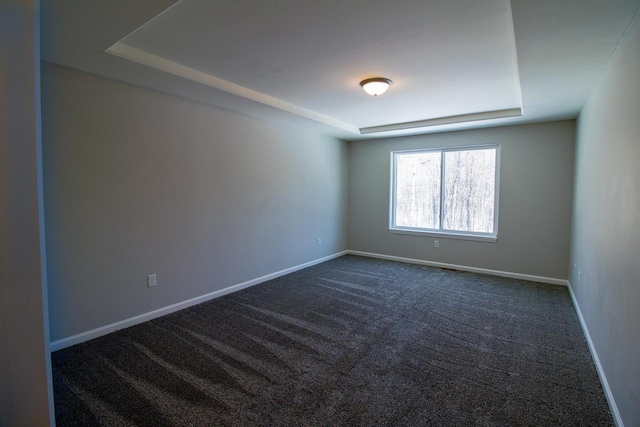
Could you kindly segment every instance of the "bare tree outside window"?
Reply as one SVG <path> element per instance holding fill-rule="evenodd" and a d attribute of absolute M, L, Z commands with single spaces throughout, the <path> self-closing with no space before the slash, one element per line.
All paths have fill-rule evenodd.
<path fill-rule="evenodd" d="M 434 229 L 439 228 L 440 216 L 441 152 L 421 152 L 417 153 L 398 154 L 396 158 L 396 192 L 397 196 L 396 207 L 396 225 L 410 227 Z"/>
<path fill-rule="evenodd" d="M 494 233 L 496 191 L 497 145 L 485 148 L 449 149 L 394 153 L 394 186 L 393 213 L 394 222 L 391 226 L 428 230 L 490 234 Z"/>
<path fill-rule="evenodd" d="M 492 148 L 463 151 L 444 152 L 445 166 L 444 207 L 443 229 L 447 230 L 492 233 L 494 220 L 495 180 L 495 170 L 496 150 Z"/>

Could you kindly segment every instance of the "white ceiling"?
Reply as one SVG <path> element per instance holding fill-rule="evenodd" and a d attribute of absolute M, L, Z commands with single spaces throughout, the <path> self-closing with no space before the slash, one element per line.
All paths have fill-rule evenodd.
<path fill-rule="evenodd" d="M 218 1 L 206 0 L 109 0 L 42 0 L 42 58 L 48 61 L 155 89 L 269 120 L 306 128 L 348 140 L 570 118 L 576 117 L 597 78 L 601 74 L 640 7 L 640 0 L 443 0 L 351 1 L 251 0 Z M 386 94 L 375 98 L 365 94 L 359 86 L 360 80 L 376 76 L 388 77 L 395 82 Z"/>

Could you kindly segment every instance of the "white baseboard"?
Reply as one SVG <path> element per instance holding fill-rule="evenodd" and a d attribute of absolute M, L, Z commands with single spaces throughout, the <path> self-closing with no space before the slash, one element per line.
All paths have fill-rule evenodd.
<path fill-rule="evenodd" d="M 569 282 L 568 286 L 572 301 L 580 322 L 583 332 L 585 336 L 595 365 L 600 379 L 605 392 L 605 395 L 616 426 L 619 427 L 625 427 L 605 374 L 595 347 L 577 301 L 576 299 L 570 283 Z"/>
<path fill-rule="evenodd" d="M 421 260 L 366 252 L 348 250 L 347 253 L 353 255 L 375 258 L 394 261 L 423 265 L 434 267 L 452 269 L 477 273 L 517 279 L 563 286 L 568 286 L 568 280 L 509 272 L 459 265 Z"/>
<path fill-rule="evenodd" d="M 442 268 L 446 268 L 544 283 L 567 286 L 585 336 L 615 422 L 617 427 L 625 427 L 622 420 L 592 340 L 569 281 L 560 279 L 465 266 L 453 264 L 435 262 L 352 250 L 347 250 L 257 278 L 178 303 L 85 332 L 55 341 L 50 343 L 50 350 L 55 351 L 99 337 L 121 329 L 136 325 L 243 289 L 262 283 L 347 254 Z"/>
<path fill-rule="evenodd" d="M 51 342 L 50 345 L 50 350 L 55 351 L 99 337 L 113 332 L 117 330 L 129 327 L 196 305 L 267 281 L 268 281 L 323 262 L 342 256 L 349 252 L 344 251 L 318 259 L 273 273 L 235 285 L 175 304 L 136 316 L 91 330 L 65 338 Z"/>
<path fill-rule="evenodd" d="M 565 280 L 507 272 L 443 263 L 442 263 L 357 251 L 347 250 L 257 278 L 197 297 L 120 321 L 52 342 L 50 344 L 50 350 L 55 351 L 105 335 L 120 329 L 126 328 L 199 304 L 285 275 L 347 254 L 430 266 L 442 268 L 447 268 L 538 282 L 567 286 L 569 282 Z"/>
<path fill-rule="evenodd" d="M 604 389 L 606 398 L 616 426 L 619 427 L 625 427 L 606 377 L 593 342 L 569 281 L 567 280 L 537 276 L 508 272 L 442 263 L 421 260 L 359 251 L 348 250 L 347 253 L 353 255 L 389 260 L 442 268 L 446 268 L 499 276 L 551 284 L 565 286 L 568 288 L 569 292 L 581 326 L 586 339 L 601 382 Z"/>

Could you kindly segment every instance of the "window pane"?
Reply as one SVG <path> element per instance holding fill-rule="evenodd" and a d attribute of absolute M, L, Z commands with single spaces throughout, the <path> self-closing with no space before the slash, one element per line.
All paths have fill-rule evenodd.
<path fill-rule="evenodd" d="M 444 208 L 443 229 L 454 231 L 463 231 L 493 233 L 494 215 L 496 156 L 496 148 L 484 149 L 444 152 L 445 164 Z"/>
<path fill-rule="evenodd" d="M 396 153 L 396 188 L 395 221 L 396 226 L 438 229 L 440 220 L 440 198 L 441 152 L 406 153 Z"/>

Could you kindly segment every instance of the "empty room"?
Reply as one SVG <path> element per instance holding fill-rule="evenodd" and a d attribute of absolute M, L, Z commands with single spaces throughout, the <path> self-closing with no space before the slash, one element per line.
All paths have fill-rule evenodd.
<path fill-rule="evenodd" d="M 5 0 L 0 7 L 0 279 L 0 426 L 516 426 L 640 426 L 640 0 L 420 0 L 382 1 L 39 0 Z"/>

